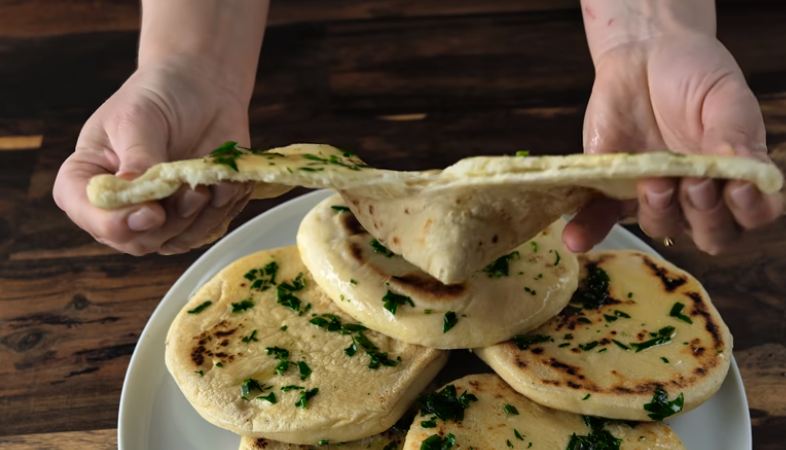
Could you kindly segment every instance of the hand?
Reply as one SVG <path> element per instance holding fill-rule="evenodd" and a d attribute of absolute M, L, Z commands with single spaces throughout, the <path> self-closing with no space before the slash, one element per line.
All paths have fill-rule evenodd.
<path fill-rule="evenodd" d="M 732 56 L 716 38 L 705 34 L 686 32 L 678 35 L 657 36 L 616 46 L 595 57 L 596 77 L 584 121 L 584 148 L 587 153 L 637 152 L 667 149 L 683 153 L 739 155 L 768 161 L 763 120 L 758 103 Z M 718 254 L 742 232 L 770 223 L 782 213 L 782 203 L 778 194 L 766 196 L 751 184 L 737 181 L 725 182 L 708 179 L 649 179 L 638 182 L 638 201 L 622 203 L 603 198 L 585 206 L 565 229 L 563 240 L 573 251 L 585 251 L 603 239 L 617 219 L 637 213 L 639 225 L 645 233 L 654 238 L 676 237 L 685 232 L 690 235 L 698 248 L 710 254 Z"/>
<path fill-rule="evenodd" d="M 86 122 L 79 136 L 75 152 L 62 164 L 56 180 L 53 193 L 56 203 L 78 225 L 99 241 L 126 253 L 141 255 L 154 252 L 165 254 L 185 252 L 217 238 L 225 232 L 229 222 L 244 206 L 250 194 L 251 186 L 226 183 L 211 188 L 183 189 L 168 199 L 116 210 L 103 210 L 91 205 L 86 196 L 86 186 L 91 177 L 108 172 L 132 179 L 156 163 L 202 156 L 225 141 L 234 140 L 244 145 L 249 145 L 247 101 L 194 64 L 172 60 L 165 65 L 149 66 L 139 69 Z"/>

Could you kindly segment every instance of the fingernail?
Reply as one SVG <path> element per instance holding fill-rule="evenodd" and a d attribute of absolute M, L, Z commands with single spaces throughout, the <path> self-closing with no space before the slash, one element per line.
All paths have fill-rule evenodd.
<path fill-rule="evenodd" d="M 218 186 L 213 189 L 213 198 L 211 204 L 214 208 L 220 208 L 224 206 L 230 202 L 234 196 L 235 193 L 233 189 L 219 186 Z"/>
<path fill-rule="evenodd" d="M 177 212 L 180 217 L 185 218 L 190 217 L 199 211 L 204 206 L 207 201 L 207 196 L 199 192 L 192 190 L 187 190 L 178 201 L 177 207 Z"/>
<path fill-rule="evenodd" d="M 659 192 L 648 190 L 645 195 L 648 205 L 655 209 L 666 209 L 672 204 L 674 192 L 674 189 L 669 188 L 669 189 Z"/>
<path fill-rule="evenodd" d="M 731 199 L 735 206 L 742 209 L 748 209 L 754 206 L 759 197 L 757 190 L 750 184 L 747 183 L 742 186 L 736 188 L 731 191 L 730 194 Z"/>
<path fill-rule="evenodd" d="M 703 211 L 709 210 L 716 206 L 718 199 L 717 192 L 713 181 L 708 179 L 696 184 L 690 185 L 687 190 L 688 195 L 688 199 L 695 209 Z"/>
<path fill-rule="evenodd" d="M 158 217 L 152 209 L 148 207 L 142 207 L 129 215 L 127 219 L 127 224 L 130 229 L 134 231 L 146 231 L 156 227 L 158 224 Z"/>

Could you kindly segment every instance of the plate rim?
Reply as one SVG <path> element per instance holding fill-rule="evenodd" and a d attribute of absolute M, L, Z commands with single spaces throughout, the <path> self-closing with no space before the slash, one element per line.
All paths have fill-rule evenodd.
<path fill-rule="evenodd" d="M 126 450 L 126 434 L 131 426 L 128 422 L 130 394 L 135 373 L 140 370 L 143 348 L 150 345 L 149 341 L 153 328 L 161 326 L 159 317 L 170 302 L 168 298 L 176 292 L 198 271 L 204 260 L 210 259 L 232 240 L 240 239 L 256 226 L 257 222 L 266 220 L 267 216 L 280 216 L 295 203 L 318 201 L 329 196 L 333 191 L 324 189 L 305 193 L 281 203 L 252 218 L 214 243 L 182 273 L 162 297 L 148 318 L 136 343 L 124 375 L 118 407 L 117 424 L 117 440 L 118 450 Z M 733 354 L 729 371 L 725 377 L 733 377 L 742 389 L 735 389 L 734 393 L 744 409 L 744 413 L 740 412 L 745 426 L 745 435 L 741 437 L 749 450 L 753 450 L 750 410 L 742 377 Z M 617 223 L 610 232 L 619 234 L 627 240 L 636 244 L 642 250 L 662 258 L 658 252 L 634 234 Z M 208 273 L 204 274 L 190 290 L 191 293 L 221 268 L 219 267 Z M 249 253 L 257 250 L 252 248 Z"/>

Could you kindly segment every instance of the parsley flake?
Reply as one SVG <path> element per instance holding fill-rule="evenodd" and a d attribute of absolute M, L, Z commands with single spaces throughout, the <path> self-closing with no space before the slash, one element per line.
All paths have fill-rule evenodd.
<path fill-rule="evenodd" d="M 188 314 L 198 314 L 205 310 L 207 308 L 212 305 L 213 302 L 211 300 L 207 300 L 194 308 L 187 311 Z"/>
<path fill-rule="evenodd" d="M 683 303 L 677 302 L 672 306 L 668 316 L 674 317 L 679 320 L 680 320 L 689 324 L 693 323 L 692 319 L 688 316 L 682 313 L 682 311 L 685 306 Z"/>
<path fill-rule="evenodd" d="M 653 395 L 651 402 L 643 405 L 644 410 L 649 412 L 648 416 L 652 419 L 657 421 L 661 421 L 666 418 L 682 411 L 684 404 L 684 397 L 682 392 L 673 400 L 669 401 L 667 392 L 661 387 L 657 387 Z"/>
<path fill-rule="evenodd" d="M 407 296 L 395 293 L 389 290 L 385 294 L 382 299 L 384 308 L 394 315 L 395 315 L 397 311 L 399 306 L 404 305 L 408 305 L 414 307 L 415 305 L 411 298 Z"/>

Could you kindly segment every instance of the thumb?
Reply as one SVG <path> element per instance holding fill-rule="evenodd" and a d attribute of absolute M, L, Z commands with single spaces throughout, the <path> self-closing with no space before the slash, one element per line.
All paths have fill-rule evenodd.
<path fill-rule="evenodd" d="M 153 165 L 169 160 L 167 149 L 169 130 L 165 117 L 159 108 L 151 103 L 137 105 L 133 105 L 118 113 L 111 121 L 107 135 L 110 146 L 118 158 L 118 168 L 117 175 L 126 178 L 133 178 L 143 173 Z"/>

